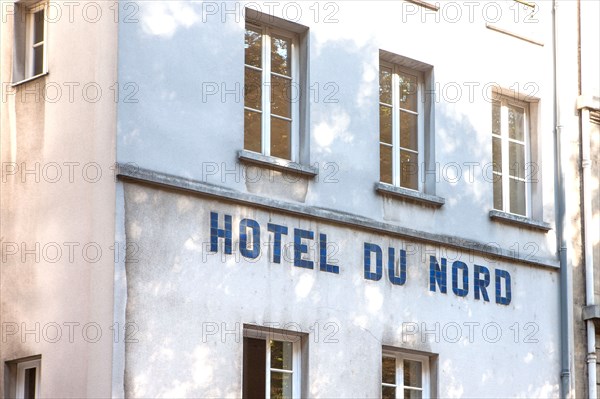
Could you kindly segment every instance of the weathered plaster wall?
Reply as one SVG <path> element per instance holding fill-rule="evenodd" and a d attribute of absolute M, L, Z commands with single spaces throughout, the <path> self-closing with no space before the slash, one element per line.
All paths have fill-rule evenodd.
<path fill-rule="evenodd" d="M 248 184 L 242 177 L 243 166 L 237 161 L 237 151 L 243 148 L 243 114 L 244 32 L 243 3 L 231 3 L 227 9 L 220 3 L 139 2 L 139 23 L 120 24 L 119 73 L 121 81 L 138 83 L 137 103 L 119 103 L 118 160 L 145 168 L 225 186 L 243 192 L 258 192 L 262 195 L 328 208 L 412 227 L 417 230 L 449 234 L 486 243 L 495 243 L 523 254 L 531 252 L 542 258 L 554 258 L 556 254 L 555 230 L 545 233 L 492 222 L 487 215 L 492 205 L 492 184 L 484 179 L 483 168 L 491 161 L 490 108 L 490 88 L 493 83 L 539 99 L 541 162 L 535 166 L 543 186 L 543 219 L 552 223 L 554 219 L 552 112 L 551 5 L 542 1 L 533 22 L 517 24 L 545 45 L 538 45 L 486 29 L 485 22 L 496 18 L 492 10 L 481 5 L 471 11 L 459 5 L 460 17 L 456 18 L 454 9 L 443 7 L 436 13 L 405 2 L 359 2 L 344 1 L 332 3 L 332 9 L 321 9 L 318 18 L 310 7 L 312 3 L 292 3 L 294 9 L 281 2 L 271 12 L 278 17 L 288 17 L 309 28 L 309 71 L 313 97 L 310 104 L 310 162 L 319 164 L 319 177 L 299 185 L 280 180 Z M 435 155 L 440 168 L 436 194 L 446 198 L 446 204 L 438 210 L 382 197 L 372 189 L 379 178 L 378 66 L 379 48 L 433 65 L 438 97 L 435 107 Z M 514 11 L 503 9 L 500 23 L 513 21 Z M 219 94 L 207 95 L 207 87 L 219 86 Z M 270 6 L 258 2 L 252 7 L 267 11 Z M 526 17 L 519 5 L 517 19 Z M 333 12 L 336 22 L 325 19 Z M 263 169 L 263 180 L 268 180 L 268 171 Z M 235 94 L 224 94 L 223 89 L 232 90 Z M 298 18 L 292 11 L 299 6 Z"/>
<path fill-rule="evenodd" d="M 111 393 L 110 383 L 112 335 L 112 312 L 114 256 L 111 247 L 114 242 L 114 175 L 111 168 L 115 161 L 116 104 L 109 88 L 117 81 L 117 25 L 112 16 L 109 2 L 96 2 L 89 11 L 90 20 L 81 13 L 87 2 L 75 4 L 70 19 L 66 5 L 52 2 L 54 9 L 62 12 L 61 16 L 54 14 L 48 25 L 48 74 L 17 87 L 11 87 L 13 29 L 12 2 L 2 2 L 1 47 L 1 78 L 2 84 L 0 157 L 2 164 L 0 235 L 3 256 L 0 271 L 0 318 L 3 334 L 0 353 L 0 363 L 4 369 L 4 361 L 42 354 L 42 378 L 41 397 L 108 397 Z M 92 86 L 86 94 L 82 89 L 88 84 L 101 88 L 103 95 L 97 99 Z M 97 330 L 93 324 L 83 333 L 85 323 L 97 323 L 102 334 L 95 343 Z M 3 370 L 0 374 L 0 391 L 3 396 L 6 383 Z M 102 17 L 95 21 L 95 7 L 99 7 Z M 14 335 L 9 333 L 15 327 L 19 330 Z"/>
<path fill-rule="evenodd" d="M 380 360 L 382 344 L 437 353 L 440 359 L 438 379 L 441 397 L 553 397 L 558 395 L 559 362 L 557 272 L 494 260 L 442 248 L 434 252 L 435 256 L 462 257 L 472 274 L 474 263 L 509 271 L 512 278 L 512 302 L 507 306 L 494 303 L 494 292 L 489 290 L 491 302 L 474 300 L 472 285 L 465 299 L 453 294 L 449 279 L 448 294 L 429 292 L 429 262 L 421 259 L 422 252 L 407 255 L 407 280 L 404 286 L 394 286 L 387 280 L 386 267 L 381 281 L 365 280 L 363 276 L 363 242 L 371 242 L 383 247 L 394 246 L 398 254 L 402 246 L 421 245 L 388 235 L 362 231 L 215 199 L 133 183 L 125 183 L 125 212 L 127 241 L 138 249 L 129 253 L 127 265 L 127 321 L 136 324 L 135 342 L 126 343 L 125 393 L 132 397 L 238 397 L 241 391 L 242 323 L 300 326 L 308 334 L 309 397 L 378 397 L 380 393 Z M 288 226 L 289 235 L 283 237 L 283 245 L 293 242 L 293 228 L 302 228 L 325 234 L 338 251 L 330 250 L 328 259 L 340 267 L 340 274 L 320 272 L 316 262 L 314 270 L 295 267 L 289 257 L 283 256 L 281 264 L 272 262 L 273 235 L 266 232 L 267 222 Z M 219 213 L 222 228 L 225 213 L 233 216 L 233 255 L 222 255 L 223 239 L 218 253 L 209 253 L 211 210 Z M 251 262 L 239 255 L 239 221 L 244 218 L 256 219 L 261 227 L 261 255 Z M 418 323 L 420 333 L 412 335 L 403 330 L 403 323 Z M 498 323 L 502 336 L 494 343 L 495 329 L 482 330 L 487 323 Z M 434 330 L 437 322 L 439 334 L 424 335 L 424 327 Z M 460 338 L 453 342 L 456 335 L 452 322 L 461 326 Z M 470 340 L 468 322 L 478 323 Z M 315 247 L 310 247 L 308 259 L 315 260 Z"/>

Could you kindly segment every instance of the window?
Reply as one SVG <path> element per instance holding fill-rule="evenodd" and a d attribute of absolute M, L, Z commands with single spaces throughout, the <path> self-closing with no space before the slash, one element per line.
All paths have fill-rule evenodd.
<path fill-rule="evenodd" d="M 271 330 L 267 331 L 245 329 L 244 333 L 243 350 L 243 398 L 282 398 L 297 398 L 301 396 L 301 383 L 300 379 L 301 373 L 301 336 L 291 333 L 275 333 Z"/>
<path fill-rule="evenodd" d="M 419 177 L 419 167 L 423 162 L 423 129 L 422 90 L 423 74 L 418 71 L 409 69 L 380 60 L 379 91 L 380 147 L 380 182 L 414 190 L 421 190 L 422 186 Z"/>
<path fill-rule="evenodd" d="M 15 15 L 15 54 L 13 70 L 13 81 L 17 82 L 41 75 L 47 72 L 47 58 L 46 60 L 47 42 L 46 2 L 42 2 L 30 7 L 22 6 L 17 6 L 17 11 Z"/>
<path fill-rule="evenodd" d="M 41 360 L 39 359 L 17 363 L 17 382 L 16 386 L 17 390 L 16 395 L 17 399 L 31 399 L 38 398 L 39 396 Z"/>
<path fill-rule="evenodd" d="M 493 198 L 494 209 L 526 217 L 531 216 L 531 182 L 528 177 L 533 173 L 531 160 L 529 124 L 529 104 L 521 101 L 504 97 L 497 96 L 492 105 Z"/>
<path fill-rule="evenodd" d="M 299 134 L 299 108 L 300 88 L 298 82 L 299 66 L 298 35 L 272 26 L 247 23 L 245 33 L 244 134 L 244 149 L 265 155 L 298 162 Z"/>
<path fill-rule="evenodd" d="M 382 358 L 382 385 L 381 390 L 383 399 L 410 398 L 426 398 L 430 397 L 429 382 L 429 358 L 424 356 L 409 354 L 389 352 L 384 352 Z"/>
<path fill-rule="evenodd" d="M 18 399 L 36 399 L 40 397 L 41 362 L 41 356 L 34 356 L 6 362 L 7 372 L 5 375 L 7 378 L 7 390 L 4 392 L 10 397 L 14 397 Z"/>

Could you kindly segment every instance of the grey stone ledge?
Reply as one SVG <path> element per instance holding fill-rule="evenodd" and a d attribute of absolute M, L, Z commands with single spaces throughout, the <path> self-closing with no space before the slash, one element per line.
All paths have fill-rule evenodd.
<path fill-rule="evenodd" d="M 255 152 L 244 150 L 240 150 L 238 153 L 238 159 L 241 161 L 279 170 L 285 173 L 297 174 L 312 178 L 318 175 L 318 169 L 311 166 L 304 165 L 294 162 L 270 156 L 266 156 Z"/>
<path fill-rule="evenodd" d="M 438 11 L 439 9 L 439 5 L 423 0 L 406 0 L 409 2 L 431 10 L 434 11 Z"/>
<path fill-rule="evenodd" d="M 223 199 L 242 204 L 320 220 L 378 233 L 388 234 L 420 242 L 449 247 L 480 255 L 552 270 L 558 270 L 558 259 L 548 258 L 527 257 L 509 250 L 500 248 L 494 243 L 490 244 L 448 235 L 426 232 L 375 220 L 366 217 L 324 208 L 299 204 L 263 197 L 258 195 L 241 192 L 217 185 L 182 177 L 176 176 L 141 168 L 131 164 L 119 164 L 117 176 L 122 180 L 161 186 L 166 188 L 183 190 L 206 196 Z"/>
<path fill-rule="evenodd" d="M 375 184 L 375 190 L 380 193 L 389 195 L 413 202 L 419 203 L 425 205 L 439 208 L 445 204 L 445 199 L 441 197 L 420 192 L 399 187 L 380 182 Z"/>
<path fill-rule="evenodd" d="M 491 23 L 486 23 L 486 28 L 518 39 L 543 47 L 544 43 L 529 37 L 520 34 L 507 29 L 501 27 Z"/>
<path fill-rule="evenodd" d="M 600 305 L 589 305 L 591 306 L 586 306 L 583 308 L 582 317 L 583 315 L 583 320 L 588 320 L 593 319 L 597 321 L 600 321 Z"/>
<path fill-rule="evenodd" d="M 525 228 L 544 231 L 545 232 L 550 231 L 552 228 L 550 224 L 546 222 L 533 220 L 525 217 L 504 212 L 496 210 L 490 210 L 489 215 L 490 219 Z"/>

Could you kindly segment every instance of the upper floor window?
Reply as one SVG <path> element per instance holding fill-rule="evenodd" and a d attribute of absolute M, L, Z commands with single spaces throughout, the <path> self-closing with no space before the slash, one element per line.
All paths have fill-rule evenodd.
<path fill-rule="evenodd" d="M 47 59 L 46 55 L 47 47 L 47 38 L 46 3 L 42 2 L 30 7 L 22 6 L 17 6 L 15 17 L 15 46 L 13 72 L 13 81 L 16 82 L 32 78 L 47 72 Z"/>
<path fill-rule="evenodd" d="M 492 104 L 492 130 L 493 186 L 493 203 L 494 209 L 527 217 L 531 217 L 531 181 L 530 177 L 532 170 L 530 142 L 529 121 L 529 103 L 498 96 Z"/>
<path fill-rule="evenodd" d="M 245 31 L 245 61 L 244 106 L 245 110 L 244 125 L 244 149 L 271 156 L 293 161 L 299 161 L 299 107 L 300 89 L 298 81 L 299 69 L 298 35 L 272 26 L 255 23 L 247 23 Z"/>
<path fill-rule="evenodd" d="M 380 147 L 380 181 L 388 184 L 414 190 L 422 190 L 421 180 L 419 176 L 419 165 L 423 165 L 424 125 L 423 118 L 422 99 L 423 73 L 380 60 L 379 91 Z"/>
<path fill-rule="evenodd" d="M 429 358 L 425 356 L 392 352 L 384 352 L 382 358 L 382 377 L 381 390 L 383 399 L 410 398 L 426 398 L 430 397 L 429 381 Z"/>

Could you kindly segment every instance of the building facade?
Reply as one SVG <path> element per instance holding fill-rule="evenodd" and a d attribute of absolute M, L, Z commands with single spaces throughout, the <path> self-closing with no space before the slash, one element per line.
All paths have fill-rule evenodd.
<path fill-rule="evenodd" d="M 599 249 L 598 220 L 598 66 L 597 3 L 561 1 L 547 2 L 500 1 L 437 3 L 417 0 L 392 2 L 2 2 L 1 228 L 0 311 L 2 334 L 0 386 L 5 397 L 591 397 L 598 380 L 590 377 L 597 359 Z"/>

